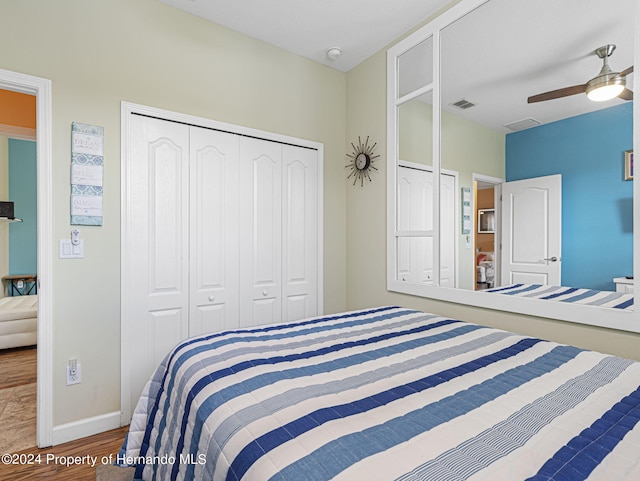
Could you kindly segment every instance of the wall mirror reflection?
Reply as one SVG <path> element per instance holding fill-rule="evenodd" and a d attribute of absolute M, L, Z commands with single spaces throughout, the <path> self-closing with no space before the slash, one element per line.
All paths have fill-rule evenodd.
<path fill-rule="evenodd" d="M 488 233 L 492 234 L 495 233 L 495 209 L 478 209 L 478 219 L 477 223 L 478 227 L 477 233 Z"/>
<path fill-rule="evenodd" d="M 390 279 L 390 289 L 432 297 L 435 292 L 400 286 L 402 281 L 471 291 L 515 285 L 564 286 L 588 298 L 586 292 L 602 292 L 601 300 L 620 289 L 618 282 L 622 277 L 627 293 L 633 270 L 633 181 L 625 180 L 624 155 L 633 147 L 634 0 L 619 0 L 615 9 L 603 8 L 604 0 L 542 0 L 534 2 L 506 0 L 465 1 L 426 28 L 435 39 L 432 57 L 422 52 L 422 59 L 434 59 L 434 80 L 409 79 L 409 63 L 418 57 L 406 45 L 426 45 L 416 33 L 390 51 L 389 69 L 407 51 L 399 84 L 406 87 L 389 92 L 395 107 L 390 112 L 389 134 L 396 145 L 395 169 L 399 172 L 403 161 L 416 162 L 413 153 L 418 145 L 436 173 L 452 175 L 456 180 L 452 206 L 443 194 L 450 188 L 447 177 L 429 191 L 426 209 L 438 229 L 422 231 L 424 248 L 432 246 L 420 269 L 439 272 L 439 280 L 402 276 L 396 265 L 394 279 Z M 591 100 L 594 78 L 607 72 L 605 64 L 617 75 L 607 77 L 618 89 L 618 96 L 602 101 Z M 397 215 L 402 217 L 410 196 L 399 175 L 389 183 L 390 202 L 396 203 Z M 466 234 L 461 222 L 461 189 L 471 189 L 475 228 Z M 479 221 L 480 213 L 493 210 L 493 232 Z M 411 255 L 403 255 L 403 270 L 411 270 Z M 450 294 L 434 295 L 448 300 L 471 299 Z M 390 233 L 400 246 L 402 237 L 398 231 Z M 592 298 L 593 305 L 620 306 L 599 302 Z M 450 231 L 454 234 L 445 241 L 442 236 Z M 633 309 L 632 299 L 623 308 Z"/>

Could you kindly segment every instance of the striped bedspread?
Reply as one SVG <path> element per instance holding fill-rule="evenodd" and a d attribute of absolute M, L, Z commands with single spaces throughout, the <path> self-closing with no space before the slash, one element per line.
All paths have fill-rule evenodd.
<path fill-rule="evenodd" d="M 385 480 L 487 480 L 627 481 L 640 479 L 640 363 L 399 307 L 384 307 L 282 324 L 217 333 L 182 342 L 166 358 L 150 380 L 137 407 L 119 461 L 137 466 L 136 479 L 153 480 Z"/>
<path fill-rule="evenodd" d="M 482 292 L 490 292 L 523 297 L 589 305 L 614 308 L 619 309 L 633 309 L 633 294 L 570 287 L 533 284 L 527 284 L 517 283 L 510 285 L 488 289 Z"/>

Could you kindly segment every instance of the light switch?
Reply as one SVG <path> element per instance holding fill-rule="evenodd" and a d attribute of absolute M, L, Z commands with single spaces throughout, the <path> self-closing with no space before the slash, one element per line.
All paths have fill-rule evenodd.
<path fill-rule="evenodd" d="M 80 259 L 84 258 L 84 240 L 80 239 L 78 245 L 73 245 L 71 239 L 60 239 L 59 244 L 59 259 Z"/>

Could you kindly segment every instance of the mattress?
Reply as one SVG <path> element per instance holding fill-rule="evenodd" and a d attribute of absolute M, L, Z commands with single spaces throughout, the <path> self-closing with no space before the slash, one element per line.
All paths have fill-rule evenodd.
<path fill-rule="evenodd" d="M 6 297 L 0 298 L 0 321 L 4 321 L 20 319 L 37 318 L 38 300 L 38 295 L 29 295 L 27 296 L 22 296 Z"/>
<path fill-rule="evenodd" d="M 633 294 L 571 287 L 518 283 L 494 288 L 481 291 L 483 292 L 496 293 L 514 296 L 555 301 L 613 308 L 618 309 L 633 309 L 634 299 Z"/>
<path fill-rule="evenodd" d="M 184 341 L 168 354 L 149 381 L 136 408 L 118 463 L 136 466 L 136 479 L 153 480 L 418 480 L 553 480 L 626 481 L 640 478 L 640 363 L 404 308 L 391 306 L 302 320 L 298 322 L 216 333 Z"/>

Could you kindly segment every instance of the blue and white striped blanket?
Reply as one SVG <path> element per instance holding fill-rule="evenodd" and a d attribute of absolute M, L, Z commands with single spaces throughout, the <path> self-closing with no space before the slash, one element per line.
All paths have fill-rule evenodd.
<path fill-rule="evenodd" d="M 217 333 L 184 341 L 169 354 L 150 380 L 138 405 L 119 459 L 137 465 L 136 479 L 153 480 L 377 480 L 487 480 L 627 481 L 640 479 L 640 363 L 399 307 L 386 307 L 275 325 Z"/>
<path fill-rule="evenodd" d="M 515 284 L 488 289 L 482 292 L 488 292 L 504 294 L 514 296 L 581 304 L 619 309 L 633 309 L 634 298 L 632 294 L 572 287 L 517 283 Z"/>

